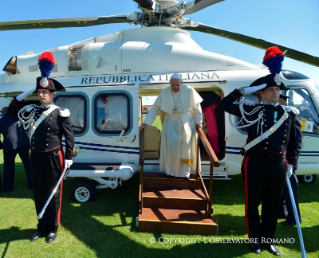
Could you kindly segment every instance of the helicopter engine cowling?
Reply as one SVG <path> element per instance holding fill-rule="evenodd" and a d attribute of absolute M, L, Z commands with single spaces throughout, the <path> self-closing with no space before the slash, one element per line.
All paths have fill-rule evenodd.
<path fill-rule="evenodd" d="M 186 31 L 171 27 L 149 27 L 138 29 L 121 31 L 108 35 L 97 37 L 72 44 L 72 45 L 59 47 L 50 51 L 54 56 L 56 60 L 56 64 L 50 76 L 56 78 L 63 77 L 108 75 L 138 73 L 163 73 L 186 72 L 221 70 L 232 70 L 259 69 L 259 67 L 237 59 L 209 52 L 204 50 L 190 37 L 190 33 Z M 16 74 L 12 74 L 8 70 L 3 80 L 7 83 L 24 82 L 33 82 L 40 74 L 38 63 L 39 54 L 17 56 L 17 60 L 16 64 L 17 68 Z"/>

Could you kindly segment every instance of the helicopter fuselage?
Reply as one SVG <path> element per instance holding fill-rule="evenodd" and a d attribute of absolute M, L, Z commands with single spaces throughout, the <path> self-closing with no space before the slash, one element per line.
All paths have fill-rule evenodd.
<path fill-rule="evenodd" d="M 57 93 L 55 99 L 58 105 L 70 109 L 77 144 L 82 149 L 77 160 L 83 165 L 72 167 L 69 177 L 85 177 L 92 178 L 108 187 L 115 188 L 120 180 L 127 180 L 138 170 L 139 156 L 139 125 L 142 121 L 141 106 L 141 97 L 158 95 L 161 90 L 169 85 L 170 74 L 177 72 L 182 75 L 184 83 L 194 87 L 198 92 L 212 91 L 222 97 L 235 89 L 247 86 L 256 79 L 269 73 L 265 67 L 251 64 L 240 60 L 203 50 L 190 36 L 188 32 L 176 28 L 164 27 L 150 27 L 138 29 L 121 31 L 108 35 L 97 37 L 49 50 L 55 56 L 56 64 L 50 76 L 56 79 L 65 86 L 67 93 Z M 306 78 L 292 78 L 283 74 L 283 82 L 288 88 L 288 94 L 295 97 L 293 102 L 297 107 L 310 110 L 312 117 L 304 117 L 303 148 L 299 161 L 300 165 L 297 174 L 319 174 L 319 154 L 316 150 L 319 143 L 319 120 L 318 116 L 319 104 L 314 82 Z M 0 96 L 12 97 L 35 86 L 35 80 L 40 74 L 37 63 L 39 54 L 17 56 L 13 65 L 16 69 L 14 73 L 7 72 L 0 76 Z M 239 150 L 245 143 L 246 133 L 231 126 L 230 121 L 236 118 L 225 113 L 225 131 L 221 132 L 225 142 L 220 168 L 214 169 L 214 176 L 227 179 L 229 175 L 240 174 L 241 157 Z M 144 171 L 155 172 L 159 167 L 158 157 L 146 161 Z M 202 160 L 202 173 L 205 177 L 209 170 L 209 161 Z M 116 178 L 107 183 L 101 178 Z M 34 95 L 28 100 L 37 100 Z"/>

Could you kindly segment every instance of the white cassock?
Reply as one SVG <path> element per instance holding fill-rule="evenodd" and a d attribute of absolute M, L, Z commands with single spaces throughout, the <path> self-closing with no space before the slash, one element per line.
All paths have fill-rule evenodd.
<path fill-rule="evenodd" d="M 162 129 L 160 156 L 160 171 L 165 171 L 167 175 L 178 177 L 189 177 L 191 172 L 196 170 L 196 137 L 196 124 L 202 124 L 202 112 L 200 104 L 203 100 L 196 91 L 191 87 L 187 85 L 181 85 L 179 92 L 175 93 L 172 91 L 170 86 L 162 90 L 149 112 L 144 122 L 145 124 L 152 125 L 152 124 L 160 110 L 166 113 Z M 199 170 L 201 170 L 200 161 L 199 157 Z"/>

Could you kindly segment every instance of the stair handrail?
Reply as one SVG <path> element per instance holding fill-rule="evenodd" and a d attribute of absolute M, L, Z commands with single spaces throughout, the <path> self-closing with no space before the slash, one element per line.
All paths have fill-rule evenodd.
<path fill-rule="evenodd" d="M 143 129 L 141 130 L 140 131 L 140 137 L 139 141 L 140 151 L 140 158 L 139 162 L 140 166 L 140 178 L 139 201 L 140 206 L 139 209 L 139 214 L 142 214 L 143 206 L 143 178 L 144 160 L 144 140 L 145 130 Z"/>
<path fill-rule="evenodd" d="M 209 189 L 209 193 L 208 195 L 207 190 L 200 172 L 198 168 L 199 162 L 199 141 L 198 139 L 197 146 L 197 158 L 196 163 L 197 161 L 196 168 L 196 177 L 200 179 L 204 193 L 207 199 L 208 205 L 208 217 L 211 217 L 212 209 L 212 194 L 213 174 L 213 167 L 219 167 L 220 164 L 218 159 L 202 128 L 203 127 L 196 126 L 197 133 L 199 138 L 202 142 L 208 156 L 210 160 L 210 170 Z"/>

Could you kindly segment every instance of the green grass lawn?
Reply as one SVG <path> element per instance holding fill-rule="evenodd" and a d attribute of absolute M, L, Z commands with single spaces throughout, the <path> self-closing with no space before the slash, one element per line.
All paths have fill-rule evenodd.
<path fill-rule="evenodd" d="M 22 163 L 17 163 L 15 179 L 15 191 L 10 193 L 0 193 L 0 257 L 16 258 L 25 257 L 150 257 L 227 257 L 258 257 L 250 252 L 247 244 L 207 243 L 211 240 L 232 238 L 237 239 L 247 238 L 244 214 L 244 187 L 240 176 L 234 176 L 231 181 L 214 181 L 213 194 L 214 213 L 213 217 L 219 224 L 219 231 L 217 236 L 210 236 L 194 235 L 154 233 L 140 233 L 135 225 L 135 220 L 138 214 L 138 190 L 139 176 L 138 172 L 131 180 L 125 182 L 116 189 L 106 189 L 98 190 L 98 198 L 95 202 L 81 204 L 71 201 L 69 193 L 72 186 L 77 179 L 65 180 L 64 185 L 61 224 L 57 239 L 52 244 L 46 244 L 44 238 L 32 243 L 28 240 L 35 231 L 37 222 L 32 191 L 28 190 Z M 308 257 L 318 258 L 319 240 L 319 181 L 312 185 L 301 184 L 299 188 L 300 204 L 304 239 Z M 296 227 L 289 227 L 278 224 L 275 238 L 291 238 L 295 239 L 295 244 L 278 244 L 277 246 L 283 257 L 301 257 L 299 241 Z M 185 243 L 150 243 L 150 238 L 168 242 L 172 239 L 180 238 Z M 264 250 L 260 257 L 275 257 Z M 0 170 L 3 171 L 2 151 L 0 157 Z"/>

